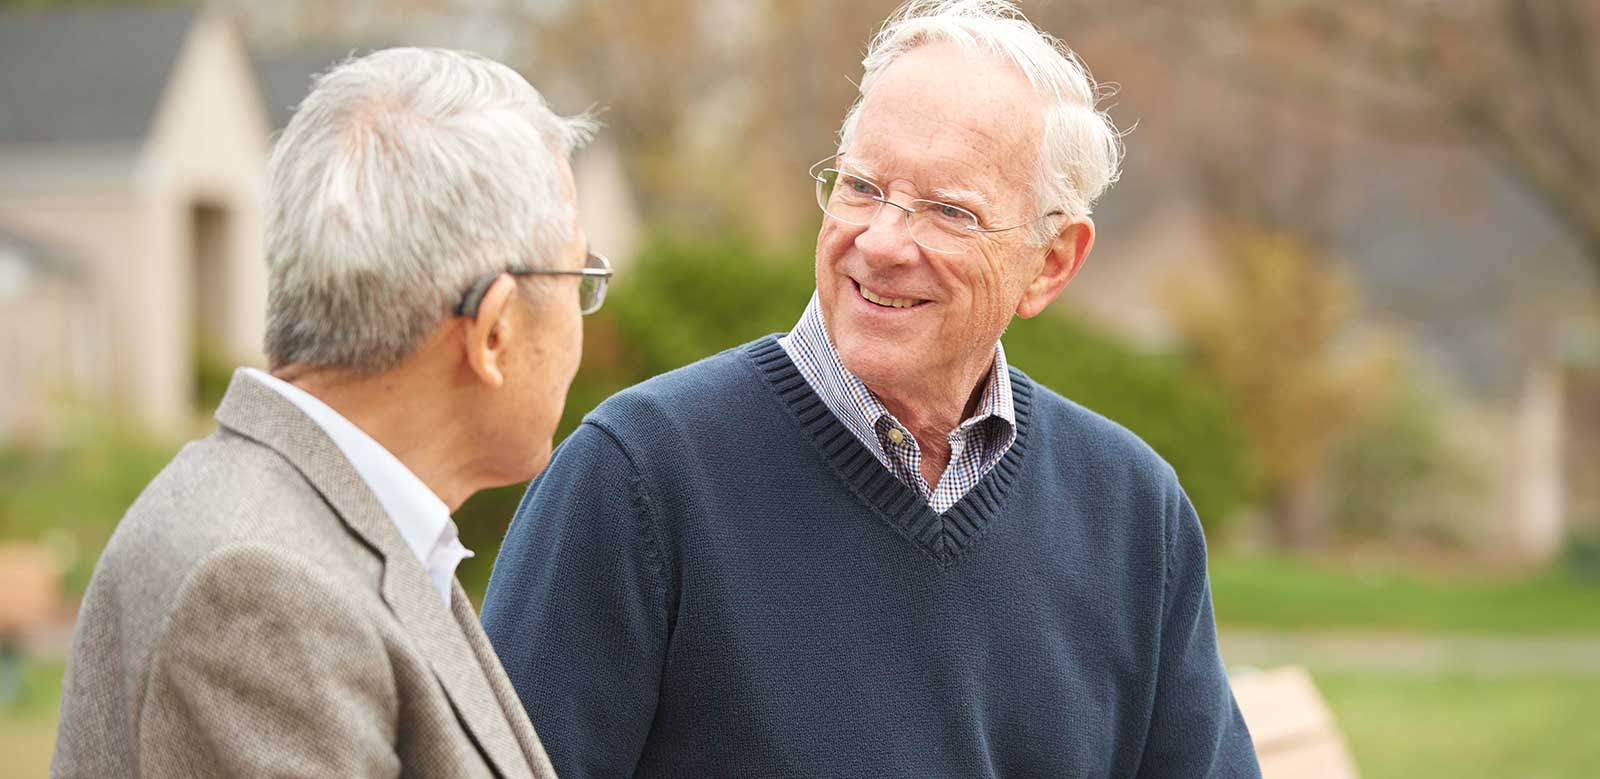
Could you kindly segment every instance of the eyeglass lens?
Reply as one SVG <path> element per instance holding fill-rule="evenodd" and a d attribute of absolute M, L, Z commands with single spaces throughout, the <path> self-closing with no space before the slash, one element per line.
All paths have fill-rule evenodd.
<path fill-rule="evenodd" d="M 935 201 L 915 199 L 902 206 L 895 205 L 905 211 L 911 238 L 920 245 L 935 252 L 952 253 L 963 251 L 974 236 L 979 223 L 975 215 L 959 207 Z M 882 189 L 872 181 L 837 169 L 828 168 L 817 171 L 816 182 L 818 204 L 824 212 L 842 222 L 859 225 L 871 222 L 887 201 Z"/>

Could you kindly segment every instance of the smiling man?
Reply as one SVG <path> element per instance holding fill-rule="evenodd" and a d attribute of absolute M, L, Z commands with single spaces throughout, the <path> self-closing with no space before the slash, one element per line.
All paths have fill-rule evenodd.
<path fill-rule="evenodd" d="M 1256 759 L 1218 656 L 1200 525 L 1171 468 L 1129 432 L 1037 384 L 1009 364 L 998 340 L 1014 316 L 1037 316 L 1081 268 L 1095 240 L 1089 206 L 1116 178 L 1121 150 L 1116 129 L 1095 105 L 1096 87 L 1076 58 L 1002 1 L 910 2 L 888 21 L 867 52 L 860 99 L 846 118 L 835 153 L 810 169 L 823 219 L 816 252 L 817 293 L 791 333 L 750 343 L 618 394 L 589 416 L 532 486 L 501 550 L 483 614 L 488 632 L 562 776 L 951 776 L 1257 776 Z"/>

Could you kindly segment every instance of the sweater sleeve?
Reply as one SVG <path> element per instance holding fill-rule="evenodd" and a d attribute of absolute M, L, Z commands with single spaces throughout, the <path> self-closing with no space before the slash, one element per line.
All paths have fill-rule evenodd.
<path fill-rule="evenodd" d="M 631 776 L 652 725 L 667 640 L 666 593 L 649 501 L 634 465 L 613 435 L 592 423 L 584 423 L 561 445 L 546 472 L 530 486 L 510 527 L 495 564 L 482 613 L 483 625 L 558 774 L 565 779 Z"/>
<path fill-rule="evenodd" d="M 1168 503 L 1168 545 L 1155 703 L 1138 776 L 1144 779 L 1160 777 L 1260 777 L 1260 772 L 1253 744 L 1234 697 L 1220 657 L 1206 566 L 1206 549 L 1200 522 L 1187 496 L 1174 484 Z"/>

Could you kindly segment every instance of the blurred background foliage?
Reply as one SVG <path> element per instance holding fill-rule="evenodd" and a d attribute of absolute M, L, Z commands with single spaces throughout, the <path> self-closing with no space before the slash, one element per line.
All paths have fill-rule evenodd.
<path fill-rule="evenodd" d="M 49 446 L 12 445 L 0 447 L 0 541 L 39 541 L 52 548 L 61 564 L 66 590 L 79 594 L 88 581 L 97 557 L 124 511 L 175 453 L 177 448 L 167 437 L 155 435 L 76 404 L 64 404 L 62 431 Z"/>
<path fill-rule="evenodd" d="M 1175 467 L 1207 530 L 1215 607 L 1229 663 L 1305 662 L 1317 676 L 1366 776 L 1595 776 L 1600 658 L 1600 253 L 1600 7 L 1589 0 L 1218 0 L 1201 4 L 1171 0 L 1022 0 L 1029 17 L 1070 43 L 1105 81 L 1112 116 L 1131 132 L 1125 176 L 1097 208 L 1096 252 L 1058 304 L 1005 334 L 1008 358 L 1042 384 L 1132 429 Z M 386 44 L 443 45 L 477 50 L 517 66 L 565 113 L 596 106 L 607 126 L 586 157 L 613 160 L 612 179 L 580 177 L 580 191 L 622 191 L 607 206 L 649 225 L 611 251 L 621 270 L 604 310 L 586 320 L 584 356 L 556 440 L 613 391 L 794 324 L 811 293 L 816 212 L 803 170 L 825 154 L 852 99 L 865 41 L 898 0 L 219 0 L 264 77 L 278 62 L 316 63 Z M 0 440 L 0 540 L 47 545 L 62 564 L 67 595 L 79 594 L 119 516 L 185 440 L 201 435 L 238 359 L 223 354 L 195 332 L 192 424 L 153 429 L 108 410 L 116 405 L 65 386 L 47 433 Z M 25 666 L 22 703 L 0 711 L 0 753 L 22 755 L 17 771 L 42 774 L 61 665 L 48 651 Z M 476 552 L 459 574 L 479 598 L 524 485 L 479 493 L 456 514 L 464 542 Z M 198 7 L 195 2 L 0 0 L 0 8 L 93 14 L 109 6 Z M 281 114 L 308 85 L 304 69 L 265 107 Z M 1318 655 L 1301 642 L 1349 638 L 1343 654 Z M 1474 666 L 1463 659 L 1484 641 L 1490 660 Z M 1261 635 L 1287 650 L 1250 650 Z"/>
<path fill-rule="evenodd" d="M 1328 518 L 1324 497 L 1327 466 L 1351 426 L 1369 415 L 1398 358 L 1386 344 L 1352 343 L 1356 312 L 1355 290 L 1336 266 L 1318 257 L 1308 244 L 1286 234 L 1241 228 L 1227 231 L 1218 273 L 1198 279 L 1188 267 L 1175 270 L 1165 291 L 1176 322 L 1198 371 L 1221 385 L 1251 448 L 1263 461 L 1264 507 L 1275 543 L 1286 548 L 1306 548 L 1326 539 Z"/>
<path fill-rule="evenodd" d="M 694 237 L 659 231 L 618 278 L 604 308 L 586 321 L 584 363 L 570 393 L 558 439 L 569 433 L 587 411 L 614 392 L 645 379 L 768 334 L 789 330 L 814 290 L 813 252 L 804 235 L 778 250 L 746 236 Z M 1009 360 L 1044 385 L 1131 428 L 1174 465 L 1208 529 L 1219 532 L 1256 496 L 1255 462 L 1219 388 L 1177 356 L 1141 351 L 1054 308 L 1032 320 L 1017 320 L 1003 338 Z M 497 548 L 523 490 L 518 486 L 483 492 L 464 505 L 456 516 L 466 543 L 479 554 L 463 564 L 461 576 L 471 590 L 482 592 Z"/>

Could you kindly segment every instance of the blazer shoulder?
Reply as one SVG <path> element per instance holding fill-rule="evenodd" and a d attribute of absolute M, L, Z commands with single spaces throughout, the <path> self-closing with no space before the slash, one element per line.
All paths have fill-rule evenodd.
<path fill-rule="evenodd" d="M 353 557 L 346 548 L 355 542 L 329 505 L 297 469 L 273 449 L 225 430 L 186 446 L 144 490 L 121 519 L 98 562 L 91 585 L 118 591 L 124 607 L 142 612 L 168 602 L 184 578 L 212 553 L 235 545 L 255 543 L 287 550 L 328 568 L 349 569 Z"/>
<path fill-rule="evenodd" d="M 293 465 L 271 448 L 223 429 L 204 439 L 186 445 L 139 494 L 122 519 L 106 553 L 173 551 L 193 557 L 195 549 L 170 545 L 175 538 L 218 543 L 231 538 L 247 538 L 266 529 L 257 527 L 264 517 L 287 518 L 306 513 L 325 513 L 329 511 L 309 482 Z M 149 531 L 159 532 L 160 538 L 152 538 Z"/>

